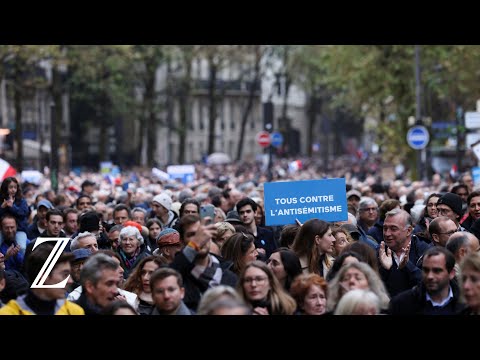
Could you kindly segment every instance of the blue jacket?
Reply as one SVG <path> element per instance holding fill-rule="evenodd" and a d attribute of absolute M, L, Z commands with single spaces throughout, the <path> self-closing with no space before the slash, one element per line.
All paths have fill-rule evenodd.
<path fill-rule="evenodd" d="M 358 241 L 361 242 L 365 243 L 373 248 L 373 249 L 378 250 L 379 246 L 379 244 L 378 244 L 367 236 L 367 233 L 359 226 L 357 226 L 358 231 L 360 235 Z"/>
<path fill-rule="evenodd" d="M 28 224 L 27 220 L 30 213 L 30 209 L 25 199 L 15 200 L 12 207 L 0 208 L 0 218 L 8 214 L 14 216 L 17 220 L 18 227 L 17 230 L 27 232 Z"/>
<path fill-rule="evenodd" d="M 23 256 L 25 255 L 25 251 L 27 246 L 30 242 L 30 241 L 27 237 L 26 233 L 22 231 L 17 231 L 15 240 L 16 244 L 20 245 L 20 254 L 21 252 Z M 0 246 L 4 243 L 3 233 L 0 232 Z"/>
<path fill-rule="evenodd" d="M 373 237 L 379 245 L 384 239 L 383 236 L 383 226 L 384 220 L 379 220 L 368 230 L 367 234 Z"/>

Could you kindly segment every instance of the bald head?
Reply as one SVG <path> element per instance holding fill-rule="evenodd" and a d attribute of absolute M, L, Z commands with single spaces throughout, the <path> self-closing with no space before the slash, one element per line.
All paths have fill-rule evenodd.
<path fill-rule="evenodd" d="M 474 235 L 468 232 L 456 232 L 450 236 L 446 244 L 446 248 L 454 254 L 457 264 L 469 253 L 478 251 L 480 247 L 479 239 Z"/>
<path fill-rule="evenodd" d="M 447 216 L 439 216 L 433 220 L 429 225 L 428 229 L 432 240 L 435 246 L 440 246 L 445 247 L 446 244 L 450 236 L 456 232 L 458 228 L 456 223 Z"/>

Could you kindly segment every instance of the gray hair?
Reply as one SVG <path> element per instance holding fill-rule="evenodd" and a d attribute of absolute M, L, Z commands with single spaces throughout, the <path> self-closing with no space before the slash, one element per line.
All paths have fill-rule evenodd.
<path fill-rule="evenodd" d="M 142 212 L 146 217 L 147 213 L 147 210 L 141 207 L 136 207 L 131 210 L 132 215 L 133 217 L 133 213 L 138 212 Z"/>
<path fill-rule="evenodd" d="M 371 205 L 373 205 L 377 208 L 378 208 L 378 204 L 377 203 L 373 198 L 369 197 L 362 197 L 359 203 L 359 210 L 361 210 Z"/>
<path fill-rule="evenodd" d="M 119 224 L 115 224 L 117 225 L 112 226 L 108 232 L 109 234 L 113 232 L 118 231 L 120 232 L 123 228 L 123 225 Z"/>
<path fill-rule="evenodd" d="M 103 270 L 111 270 L 116 271 L 119 266 L 117 262 L 111 257 L 105 254 L 101 253 L 97 253 L 88 258 L 88 259 L 84 264 L 80 274 L 80 282 L 82 286 L 85 286 L 86 281 L 90 281 L 92 284 L 96 285 L 101 278 Z"/>
<path fill-rule="evenodd" d="M 332 279 L 328 285 L 328 291 L 327 310 L 329 311 L 334 310 L 342 297 L 343 293 L 343 289 L 341 283 L 341 281 L 347 271 L 351 268 L 355 268 L 364 274 L 367 279 L 369 289 L 375 293 L 380 298 L 380 307 L 383 309 L 387 309 L 390 301 L 390 299 L 383 283 L 378 273 L 375 272 L 367 263 L 361 262 L 356 262 L 345 265 L 341 267 L 336 276 Z"/>
<path fill-rule="evenodd" d="M 121 246 L 123 238 L 132 236 L 134 237 L 138 240 L 141 245 L 143 245 L 144 241 L 144 240 L 141 234 L 137 228 L 133 226 L 126 226 L 120 231 L 119 236 L 119 243 Z"/>
<path fill-rule="evenodd" d="M 79 241 L 83 238 L 90 237 L 94 237 L 96 240 L 96 235 L 90 232 L 87 231 L 79 233 L 71 242 L 70 249 L 72 251 L 76 250 L 80 248 L 79 243 Z"/>
<path fill-rule="evenodd" d="M 178 201 L 181 203 L 183 203 L 184 200 L 188 198 L 193 197 L 194 193 L 190 188 L 186 188 L 181 191 L 180 192 L 178 196 Z"/>
<path fill-rule="evenodd" d="M 380 313 L 380 300 L 378 296 L 373 292 L 369 290 L 359 289 L 354 289 L 345 294 L 340 300 L 335 310 L 334 315 L 352 315 L 358 305 L 375 306 L 376 315 Z"/>
<path fill-rule="evenodd" d="M 356 226 L 357 226 L 357 220 L 355 216 L 356 215 L 354 215 L 349 212 L 348 213 L 348 222 Z"/>
<path fill-rule="evenodd" d="M 385 214 L 385 218 L 390 217 L 392 217 L 400 214 L 401 215 L 402 215 L 404 220 L 405 226 L 413 226 L 412 219 L 411 215 L 403 209 L 396 208 L 394 209 L 389 211 Z"/>

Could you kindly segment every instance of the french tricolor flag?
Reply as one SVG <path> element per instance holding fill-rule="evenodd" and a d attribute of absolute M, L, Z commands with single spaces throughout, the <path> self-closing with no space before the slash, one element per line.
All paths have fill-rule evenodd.
<path fill-rule="evenodd" d="M 16 175 L 16 171 L 9 163 L 2 159 L 0 159 L 0 178 L 2 182 L 5 178 L 12 176 L 14 176 Z"/>
<path fill-rule="evenodd" d="M 300 160 L 296 160 L 289 163 L 288 168 L 290 173 L 294 173 L 301 169 L 302 169 L 302 161 Z"/>
<path fill-rule="evenodd" d="M 453 164 L 450 171 L 450 175 L 453 179 L 457 179 L 456 178 L 458 174 L 458 168 L 456 164 Z"/>

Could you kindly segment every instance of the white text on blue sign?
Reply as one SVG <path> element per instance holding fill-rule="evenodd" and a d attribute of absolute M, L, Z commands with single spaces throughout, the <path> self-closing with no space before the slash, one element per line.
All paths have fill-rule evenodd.
<path fill-rule="evenodd" d="M 345 179 L 328 179 L 326 180 L 315 180 L 269 183 L 265 183 L 265 205 L 266 225 L 282 225 L 295 223 L 296 219 L 303 222 L 312 218 L 318 218 L 327 221 L 343 221 L 348 219 L 347 211 Z"/>

